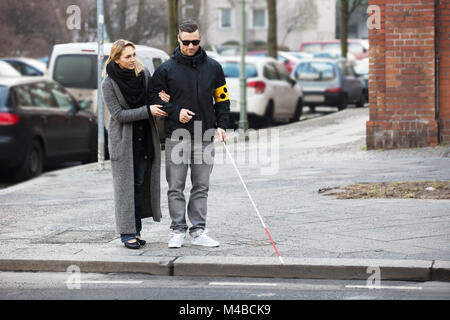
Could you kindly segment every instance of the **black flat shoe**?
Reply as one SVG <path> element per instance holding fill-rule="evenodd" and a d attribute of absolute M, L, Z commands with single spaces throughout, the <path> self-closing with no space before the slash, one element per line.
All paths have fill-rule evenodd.
<path fill-rule="evenodd" d="M 136 239 L 142 247 L 143 246 L 146 244 L 146 241 L 141 239 L 136 238 Z"/>
<path fill-rule="evenodd" d="M 127 242 L 124 243 L 125 247 L 129 248 L 130 249 L 139 249 L 140 247 L 140 242 L 138 241 L 131 243 L 127 241 Z"/>

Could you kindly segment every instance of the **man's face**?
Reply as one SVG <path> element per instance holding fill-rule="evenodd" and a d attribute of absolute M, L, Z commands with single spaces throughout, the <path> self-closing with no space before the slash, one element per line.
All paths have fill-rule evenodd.
<path fill-rule="evenodd" d="M 199 49 L 199 43 L 195 45 L 191 42 L 188 43 L 187 45 L 183 44 L 183 40 L 185 42 L 189 41 L 200 41 L 200 34 L 199 30 L 195 30 L 197 31 L 191 33 L 185 32 L 183 32 L 179 33 L 178 37 L 178 41 L 180 46 L 180 50 L 183 55 L 190 56 L 194 56 L 197 52 Z"/>

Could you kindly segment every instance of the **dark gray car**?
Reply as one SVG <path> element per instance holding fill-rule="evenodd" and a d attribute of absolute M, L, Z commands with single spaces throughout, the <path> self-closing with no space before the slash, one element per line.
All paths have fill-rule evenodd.
<path fill-rule="evenodd" d="M 363 82 L 359 79 L 353 68 L 352 62 L 344 59 L 335 60 L 331 59 L 306 59 L 299 62 L 292 72 L 292 76 L 303 89 L 303 101 L 305 106 L 309 106 L 312 111 L 317 106 L 336 106 L 339 110 L 343 110 L 350 104 L 354 104 L 358 107 L 363 107 L 366 101 L 363 92 L 364 86 Z"/>
<path fill-rule="evenodd" d="M 10 171 L 19 180 L 25 180 L 39 175 L 45 165 L 61 162 L 74 161 L 92 162 L 96 160 L 97 152 L 97 124 L 95 115 L 90 111 L 82 109 L 78 103 L 60 84 L 43 77 L 6 77 L 0 79 L 0 168 Z"/>

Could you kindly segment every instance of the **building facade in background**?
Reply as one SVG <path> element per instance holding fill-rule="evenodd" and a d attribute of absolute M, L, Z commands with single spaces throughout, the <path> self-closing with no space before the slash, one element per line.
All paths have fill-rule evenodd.
<path fill-rule="evenodd" d="M 369 83 L 370 117 L 366 127 L 366 141 L 368 149 L 387 148 L 402 148 L 434 146 L 440 143 L 450 143 L 450 0 L 419 0 L 413 1 L 391 0 L 370 0 L 369 5 L 377 5 L 381 11 L 381 28 L 369 30 L 370 52 L 370 70 Z"/>
<path fill-rule="evenodd" d="M 278 31 L 278 44 L 286 49 L 298 51 L 302 41 L 328 40 L 335 39 L 336 5 L 335 0 L 278 0 L 277 5 L 278 21 L 277 25 Z M 214 1 L 202 0 L 183 0 L 181 4 L 185 11 L 180 14 L 184 18 L 193 18 L 198 20 L 202 30 L 202 44 L 219 47 L 225 44 L 239 44 L 241 24 L 240 0 L 218 0 Z M 268 16 L 266 0 L 246 0 L 247 27 L 247 39 L 249 43 L 248 50 L 252 50 L 254 45 L 267 43 Z M 192 10 L 188 8 L 197 8 Z"/>

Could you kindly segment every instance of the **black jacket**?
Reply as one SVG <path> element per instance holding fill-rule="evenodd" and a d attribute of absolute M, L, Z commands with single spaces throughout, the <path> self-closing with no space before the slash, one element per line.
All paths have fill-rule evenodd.
<path fill-rule="evenodd" d="M 172 133 L 175 129 L 182 128 L 187 129 L 192 135 L 194 132 L 194 121 L 202 121 L 202 133 L 209 129 L 219 127 L 223 129 L 227 129 L 229 121 L 230 103 L 223 70 L 220 64 L 207 56 L 205 51 L 200 47 L 196 55 L 192 57 L 186 56 L 181 53 L 178 46 L 169 60 L 159 66 L 155 71 L 152 77 L 150 85 L 150 95 L 152 104 L 159 104 L 163 105 L 163 110 L 169 114 L 165 119 L 165 127 L 166 137 L 170 137 Z M 188 109 L 196 114 L 188 123 L 184 124 L 179 121 L 179 115 L 182 108 Z M 167 104 L 159 98 L 158 93 L 163 90 L 170 95 L 170 100 Z"/>

